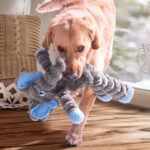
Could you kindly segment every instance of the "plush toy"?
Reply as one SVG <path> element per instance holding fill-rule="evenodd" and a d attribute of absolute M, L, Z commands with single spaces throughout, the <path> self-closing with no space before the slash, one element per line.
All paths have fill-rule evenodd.
<path fill-rule="evenodd" d="M 93 91 L 99 99 L 105 102 L 109 102 L 112 98 L 115 99 L 119 99 L 120 102 L 125 103 L 129 103 L 132 98 L 134 93 L 134 89 L 125 84 L 118 80 L 109 76 L 109 75 L 98 72 L 95 67 L 91 65 L 86 63 L 83 69 L 82 75 L 79 79 L 75 80 L 70 80 L 70 81 L 62 79 L 62 72 L 64 72 L 66 68 L 65 61 L 63 57 L 58 56 L 56 59 L 56 64 L 52 66 L 49 56 L 48 51 L 40 49 L 36 52 L 35 56 L 45 71 L 44 76 L 42 72 L 30 73 L 24 73 L 20 75 L 16 81 L 17 87 L 22 91 L 26 93 L 30 96 L 31 100 L 30 111 L 30 116 L 32 120 L 36 121 L 40 119 L 44 121 L 49 117 L 50 112 L 58 106 L 58 102 L 55 100 L 57 95 L 58 99 L 59 98 L 64 110 L 68 115 L 71 120 L 73 124 L 79 124 L 83 121 L 84 117 L 83 113 L 75 102 L 73 98 L 70 94 L 70 91 L 75 91 L 80 88 L 87 86 L 91 87 Z"/>

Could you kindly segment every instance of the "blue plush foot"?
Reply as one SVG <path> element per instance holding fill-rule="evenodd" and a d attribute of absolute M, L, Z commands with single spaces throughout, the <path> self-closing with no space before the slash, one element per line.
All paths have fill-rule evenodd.
<path fill-rule="evenodd" d="M 84 116 L 83 112 L 79 109 L 77 109 L 73 110 L 69 115 L 69 119 L 70 118 L 73 124 L 79 124 L 84 120 Z"/>
<path fill-rule="evenodd" d="M 104 102 L 110 102 L 112 99 L 112 97 L 108 95 L 109 96 L 99 97 L 97 98 Z"/>
<path fill-rule="evenodd" d="M 39 119 L 32 117 L 34 116 L 29 115 L 32 121 L 38 121 Z"/>
<path fill-rule="evenodd" d="M 48 102 L 43 104 L 40 104 L 30 110 L 30 114 L 31 118 L 37 119 L 37 120 L 41 119 L 43 121 L 47 120 L 48 117 L 52 110 L 54 110 L 57 106 L 58 108 L 58 102 L 56 100 L 52 100 Z"/>
<path fill-rule="evenodd" d="M 121 100 L 118 100 L 122 103 L 125 104 L 129 103 L 132 99 L 134 94 L 134 89 L 132 88 L 131 87 L 128 91 L 127 96 Z"/>
<path fill-rule="evenodd" d="M 19 76 L 17 80 L 17 85 L 18 89 L 22 89 L 26 88 L 29 84 L 33 82 L 38 78 L 43 76 L 43 73 L 41 72 L 37 72 L 33 74 L 31 73 L 24 73 Z"/>

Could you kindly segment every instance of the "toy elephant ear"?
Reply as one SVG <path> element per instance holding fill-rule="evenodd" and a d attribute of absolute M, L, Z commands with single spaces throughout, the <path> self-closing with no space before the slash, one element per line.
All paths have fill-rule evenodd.
<path fill-rule="evenodd" d="M 43 3 L 38 5 L 36 9 L 37 12 L 40 13 L 44 13 L 51 12 L 55 11 L 60 10 L 65 7 L 66 7 L 76 4 L 80 4 L 85 3 L 86 0 L 68 0 L 70 1 L 66 0 L 45 0 Z"/>

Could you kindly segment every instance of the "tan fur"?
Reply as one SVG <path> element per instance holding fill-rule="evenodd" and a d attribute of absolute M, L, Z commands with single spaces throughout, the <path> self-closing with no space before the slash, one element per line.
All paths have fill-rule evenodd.
<path fill-rule="evenodd" d="M 46 2 L 45 2 L 37 7 L 37 12 L 50 12 L 56 10 L 60 10 L 57 16 L 52 20 L 48 29 L 45 35 L 45 38 L 43 42 L 43 47 L 48 50 L 52 42 L 55 51 L 57 55 L 66 56 L 66 61 L 67 67 L 66 72 L 70 72 L 70 71 L 78 73 L 78 78 L 81 76 L 83 67 L 86 61 L 97 67 L 97 69 L 101 71 L 105 71 L 109 64 L 112 54 L 112 47 L 113 37 L 115 25 L 115 6 L 113 0 L 51 0 Z M 94 103 L 96 98 L 92 91 L 89 87 L 86 87 L 83 95 L 81 100 L 80 107 L 82 111 L 83 111 L 85 115 L 85 119 L 83 123 L 79 125 L 72 125 L 70 129 L 66 138 L 67 142 L 71 145 L 77 145 L 81 143 L 82 139 L 82 131 L 88 116 L 88 114 Z M 84 46 L 83 52 L 78 52 L 77 49 L 80 46 Z M 65 52 L 59 52 L 58 46 L 64 48 Z"/>

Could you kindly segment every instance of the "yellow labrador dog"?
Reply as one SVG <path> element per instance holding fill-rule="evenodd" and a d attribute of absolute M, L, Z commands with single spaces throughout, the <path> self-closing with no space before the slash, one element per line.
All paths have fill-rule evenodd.
<path fill-rule="evenodd" d="M 48 50 L 52 42 L 54 49 L 57 55 L 61 56 L 65 56 L 66 60 L 67 68 L 65 72 L 63 73 L 63 77 L 67 80 L 76 80 L 81 76 L 84 64 L 86 62 L 90 63 L 96 67 L 100 71 L 105 71 L 109 64 L 112 54 L 112 48 L 113 40 L 115 25 L 115 15 L 116 11 L 114 3 L 114 0 L 48 0 L 37 6 L 36 10 L 40 13 L 45 13 L 54 11 L 58 9 L 59 12 L 50 23 L 50 25 L 47 30 L 45 36 L 43 43 L 43 47 Z M 90 87 L 86 87 L 82 96 L 80 104 L 80 109 L 84 112 L 85 116 L 84 122 L 78 125 L 74 124 L 73 123 L 66 137 L 67 143 L 74 146 L 81 144 L 82 140 L 82 132 L 84 128 L 88 115 L 95 101 L 96 97 L 93 93 Z"/>

